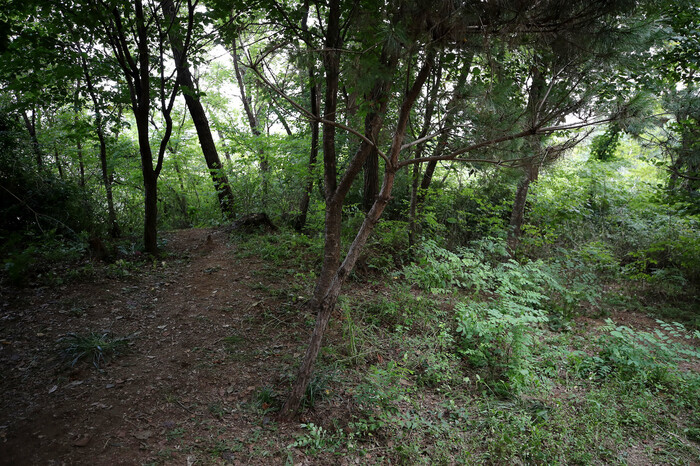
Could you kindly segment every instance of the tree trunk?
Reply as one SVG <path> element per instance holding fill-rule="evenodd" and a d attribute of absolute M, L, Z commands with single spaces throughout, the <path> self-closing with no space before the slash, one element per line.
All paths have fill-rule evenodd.
<path fill-rule="evenodd" d="M 117 221 L 113 199 L 112 182 L 112 178 L 109 172 L 107 160 L 106 143 L 104 132 L 101 121 L 97 124 L 98 128 L 98 137 L 100 144 L 100 157 L 102 177 L 105 188 L 108 207 L 108 221 L 110 228 L 109 232 L 111 237 L 116 238 L 121 237 L 121 231 Z"/>
<path fill-rule="evenodd" d="M 301 231 L 305 226 L 307 218 L 311 194 L 313 190 L 314 178 L 314 174 L 318 157 L 319 143 L 319 121 L 315 119 L 310 120 L 311 138 L 311 144 L 309 156 L 308 171 L 306 186 L 300 201 L 299 213 L 292 224 L 297 231 Z M 308 76 L 310 88 L 310 108 L 311 114 L 315 117 L 320 117 L 320 98 L 316 81 L 315 65 L 310 64 L 308 68 Z M 308 1 L 304 5 L 305 10 L 302 22 L 302 29 L 306 35 L 308 31 L 307 23 L 309 7 Z M 311 47 L 307 43 L 307 51 L 311 52 Z"/>
<path fill-rule="evenodd" d="M 417 214 L 417 199 L 420 180 L 420 169 L 419 164 L 414 164 L 412 168 L 411 179 L 411 191 L 409 213 L 409 229 L 408 233 L 409 251 L 412 251 L 415 244 L 417 231 L 417 224 L 416 220 Z M 428 93 L 428 100 L 425 111 L 423 125 L 417 139 L 420 139 L 427 136 L 431 126 L 433 114 L 435 110 L 438 92 L 442 79 L 442 59 L 437 64 L 434 75 L 435 79 Z M 425 147 L 425 142 L 417 145 L 414 156 L 416 159 L 421 158 Z"/>
<path fill-rule="evenodd" d="M 79 165 L 79 173 L 80 177 L 79 181 L 79 185 L 83 188 L 85 187 L 85 170 L 84 159 L 81 140 L 79 138 L 76 142 L 76 147 Z"/>
<path fill-rule="evenodd" d="M 379 190 L 379 157 L 376 147 L 372 147 L 363 167 L 363 191 L 362 208 L 365 213 L 368 213 L 375 201 Z"/>
<path fill-rule="evenodd" d="M 310 201 L 311 194 L 313 190 L 314 178 L 314 174 L 318 157 L 319 145 L 319 122 L 315 120 L 310 121 L 311 131 L 311 144 L 309 156 L 307 183 L 300 202 L 299 213 L 294 222 L 294 227 L 297 231 L 301 231 L 305 227 Z M 314 82 L 310 90 L 311 113 L 315 116 L 320 116 L 319 111 L 319 102 L 318 87 Z M 310 66 L 309 73 L 309 79 L 314 80 L 314 70 Z"/>
<path fill-rule="evenodd" d="M 524 216 L 528 192 L 530 184 L 537 179 L 539 172 L 539 161 L 532 161 L 524 169 L 525 173 L 518 185 L 509 224 L 509 229 L 507 239 L 507 244 L 510 254 L 514 256 L 520 240 L 522 226 L 524 222 Z M 534 65 L 531 67 L 532 83 L 529 91 L 527 108 L 528 118 L 528 124 L 533 128 L 539 119 L 538 114 L 542 105 L 541 99 L 545 92 L 546 85 L 546 81 L 541 69 Z M 542 153 L 542 138 L 539 136 L 532 136 L 528 140 L 532 148 L 533 153 L 537 155 Z"/>
<path fill-rule="evenodd" d="M 463 90 L 469 73 L 471 61 L 471 56 L 464 64 L 459 76 L 455 91 L 447 106 L 447 111 L 444 124 L 445 130 L 438 139 L 432 154 L 432 156 L 439 156 L 444 150 L 447 145 L 449 137 L 449 133 L 447 129 L 454 125 L 459 102 L 463 97 Z M 415 197 L 415 206 L 412 206 L 411 210 L 417 217 L 421 211 L 437 165 L 437 160 L 431 160 L 426 165 L 420 185 Z M 417 221 L 415 218 L 412 223 L 417 226 Z"/>
<path fill-rule="evenodd" d="M 217 193 L 222 213 L 228 218 L 233 218 L 235 214 L 233 193 L 219 157 L 206 114 L 194 84 L 187 60 L 187 48 L 188 44 L 184 44 L 176 28 L 177 12 L 172 0 L 166 0 L 163 4 L 163 10 L 166 17 L 172 24 L 168 31 L 168 37 L 176 66 L 178 79 L 183 91 L 184 98 L 198 135 L 201 148 Z M 191 28 L 194 11 L 190 10 L 189 15 L 188 27 Z"/>
<path fill-rule="evenodd" d="M 99 102 L 86 61 L 83 57 L 82 64 L 88 91 L 94 106 L 95 116 L 95 130 L 97 134 L 99 142 L 99 150 L 102 178 L 105 189 L 108 209 L 108 215 L 109 233 L 112 238 L 117 238 L 121 235 L 121 231 L 117 221 L 116 214 L 114 207 L 112 187 L 113 179 L 108 169 L 106 139 L 104 128 L 104 122 Z"/>
<path fill-rule="evenodd" d="M 149 177 L 144 172 L 144 182 L 145 204 L 144 216 L 144 247 L 146 252 L 153 255 L 157 255 L 158 251 L 157 240 L 157 224 L 158 208 L 157 203 L 158 199 L 157 194 L 157 176 L 152 173 Z"/>
<path fill-rule="evenodd" d="M 62 181 L 64 178 L 64 174 L 62 165 L 61 165 L 59 153 L 58 149 L 54 143 L 54 150 L 55 162 L 59 175 L 59 177 Z"/>
<path fill-rule="evenodd" d="M 39 170 L 43 169 L 43 154 L 37 137 L 36 130 L 36 113 L 32 110 L 32 115 L 30 119 L 25 110 L 22 115 L 25 125 L 30 136 L 32 150 L 34 153 L 37 164 Z"/>
<path fill-rule="evenodd" d="M 79 135 L 76 140 L 76 149 L 79 165 L 79 184 L 83 189 L 85 186 L 85 172 L 84 159 L 82 147 L 82 142 Z M 80 105 L 80 90 L 81 82 L 79 78 L 76 83 L 76 88 L 74 106 L 74 122 L 77 129 L 79 121 Z"/>
<path fill-rule="evenodd" d="M 316 325 L 290 395 L 281 410 L 280 415 L 281 419 L 288 419 L 298 411 L 312 374 L 313 368 L 321 346 L 323 337 L 343 284 L 354 267 L 369 237 L 390 199 L 398 164 L 398 158 L 405 135 L 410 112 L 430 71 L 432 60 L 428 58 L 418 74 L 413 85 L 406 95 L 402 104 L 389 155 L 389 162 L 385 167 L 385 175 L 381 190 L 350 247 L 346 256 L 341 265 L 334 270 L 327 269 L 324 258 L 324 268 L 318 281 L 315 295 L 310 304 L 317 313 Z M 327 207 L 326 214 L 326 232 L 325 253 L 334 257 L 339 257 L 340 245 L 340 224 L 342 217 L 342 206 L 344 198 L 361 169 L 369 152 L 369 144 L 363 143 L 351 161 Z M 381 125 L 379 116 L 372 119 L 376 125 Z M 331 32 L 331 21 L 327 29 Z M 323 282 L 323 290 L 318 289 Z M 330 278 L 323 277 L 325 272 Z M 373 131 L 380 128 L 371 127 Z M 333 228 L 329 229 L 329 221 Z"/>
<path fill-rule="evenodd" d="M 237 49 L 236 38 L 232 42 L 232 47 L 231 51 L 234 65 L 234 70 L 241 94 L 241 98 L 251 131 L 254 136 L 258 137 L 262 135 L 258 118 L 253 108 L 251 99 L 246 90 L 243 73 L 240 68 L 240 60 Z M 262 180 L 262 198 L 263 208 L 265 208 L 267 200 L 269 188 L 269 163 L 267 155 L 262 147 L 259 150 L 259 156 L 260 169 Z"/>
<path fill-rule="evenodd" d="M 368 148 L 369 152 L 364 163 L 363 170 L 363 196 L 362 207 L 364 212 L 368 213 L 375 201 L 377 197 L 379 189 L 379 157 L 377 149 L 379 131 L 381 127 L 381 118 L 385 113 L 389 99 L 388 95 L 391 91 L 392 81 L 390 80 L 381 79 L 373 88 L 368 99 L 372 108 L 377 108 L 377 112 L 369 112 L 365 118 L 365 136 L 376 144 Z M 384 65 L 386 72 L 390 74 L 397 62 L 397 57 L 395 54 L 389 55 L 384 48 L 380 60 Z"/>
<path fill-rule="evenodd" d="M 517 188 L 510 220 L 507 242 L 508 248 L 513 256 L 518 245 L 521 232 L 521 228 L 524 221 L 524 214 L 528 191 L 531 180 L 527 174 L 526 174 L 519 183 Z"/>
<path fill-rule="evenodd" d="M 507 243 L 509 251 L 514 255 L 520 240 L 522 226 L 524 222 L 524 216 L 528 193 L 531 182 L 536 181 L 539 173 L 539 166 L 535 164 L 528 166 L 525 170 L 525 174 L 518 185 L 510 219 Z"/>
<path fill-rule="evenodd" d="M 342 213 L 342 200 L 338 206 L 333 198 L 336 193 L 337 185 L 335 136 L 336 128 L 331 122 L 335 122 L 338 98 L 340 64 L 339 49 L 342 43 L 340 35 L 340 15 L 339 0 L 329 0 L 329 20 L 327 28 L 323 59 L 325 75 L 324 119 L 330 123 L 323 123 L 323 136 L 322 140 L 324 175 L 324 197 L 326 202 L 324 255 L 322 269 L 316 284 L 310 305 L 313 310 L 320 303 L 320 299 L 328 288 L 334 271 L 339 263 L 340 247 L 340 220 Z"/>

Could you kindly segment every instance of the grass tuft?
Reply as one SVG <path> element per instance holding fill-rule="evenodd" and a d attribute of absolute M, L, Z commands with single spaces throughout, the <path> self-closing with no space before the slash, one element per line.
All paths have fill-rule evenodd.
<path fill-rule="evenodd" d="M 91 332 L 87 334 L 81 334 L 71 333 L 59 339 L 63 360 L 69 360 L 71 368 L 83 359 L 90 359 L 93 365 L 96 369 L 101 370 L 102 366 L 115 357 L 126 352 L 132 339 L 132 336 L 122 337 L 117 337 L 108 332 Z"/>

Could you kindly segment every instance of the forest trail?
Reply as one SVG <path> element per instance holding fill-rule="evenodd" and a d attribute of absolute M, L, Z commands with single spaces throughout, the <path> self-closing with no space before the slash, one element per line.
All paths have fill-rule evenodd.
<path fill-rule="evenodd" d="M 268 292 L 282 284 L 267 280 L 262 263 L 253 258 L 237 259 L 224 231 L 191 229 L 167 233 L 166 258 L 131 271 L 126 264 L 114 264 L 89 278 L 54 287 L 26 287 L 18 295 L 2 297 L 0 369 L 3 375 L 0 385 L 0 464 L 88 464 L 95 465 L 142 464 L 152 461 L 168 464 L 210 464 L 212 455 L 232 464 L 250 464 L 248 437 L 254 433 L 258 442 L 269 419 L 249 408 L 260 389 L 278 383 L 307 339 L 289 331 L 298 324 L 284 319 L 299 318 L 299 312 L 279 317 L 274 315 L 281 302 Z M 85 360 L 70 368 L 59 357 L 59 339 L 69 333 L 107 332 L 120 337 L 133 335 L 129 352 L 104 365 L 102 373 Z M 269 440 L 271 451 L 284 451 L 286 444 L 274 445 L 283 436 L 282 442 L 293 441 L 292 432 Z"/>

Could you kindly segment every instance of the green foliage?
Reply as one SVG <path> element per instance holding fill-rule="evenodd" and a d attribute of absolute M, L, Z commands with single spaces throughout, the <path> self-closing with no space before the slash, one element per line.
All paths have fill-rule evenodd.
<path fill-rule="evenodd" d="M 453 330 L 443 321 L 452 312 L 443 312 L 436 308 L 431 310 L 429 316 L 419 328 L 410 329 L 397 324 L 393 334 L 394 344 L 402 347 L 403 356 L 402 363 L 405 368 L 409 370 L 413 377 L 420 386 L 433 388 L 439 391 L 450 391 L 455 386 L 462 382 L 461 359 L 458 353 Z"/>
<path fill-rule="evenodd" d="M 426 237 L 437 239 L 441 238 L 450 249 L 466 245 L 473 241 L 491 237 L 504 237 L 508 223 L 512 198 L 510 179 L 511 173 L 502 172 L 486 173 L 458 189 L 451 185 L 442 185 L 433 181 L 422 216 L 419 220 L 423 225 L 423 231 Z M 459 171 L 454 175 L 461 176 Z"/>
<path fill-rule="evenodd" d="M 82 236 L 73 239 L 69 239 L 57 234 L 55 230 L 50 230 L 43 233 L 36 233 L 30 230 L 24 233 L 17 232 L 9 234 L 5 239 L 0 232 L 0 238 L 5 240 L 0 248 L 0 258 L 2 258 L 2 269 L 0 269 L 0 276 L 5 276 L 13 285 L 26 285 L 31 279 L 38 279 L 42 282 L 53 283 L 58 283 L 71 278 L 72 274 L 65 274 L 62 268 L 54 272 L 53 268 L 74 262 L 84 256 L 88 245 Z"/>
<path fill-rule="evenodd" d="M 334 375 L 330 372 L 317 369 L 312 376 L 307 387 L 302 402 L 302 406 L 308 408 L 313 408 L 317 402 L 323 399 L 330 394 L 329 384 Z"/>
<path fill-rule="evenodd" d="M 575 300 L 600 295 L 603 289 L 618 286 L 620 280 L 632 280 L 636 289 L 655 298 L 692 303 L 697 295 L 700 273 L 696 258 L 700 252 L 697 218 L 666 202 L 662 173 L 649 161 L 654 159 L 655 153 L 625 138 L 621 140 L 621 155 L 617 160 L 603 164 L 592 159 L 583 164 L 575 164 L 574 160 L 564 161 L 553 168 L 532 187 L 534 202 L 530 217 L 533 226 L 524 228 L 523 246 L 528 256 L 545 257 L 558 266 L 567 288 Z"/>
<path fill-rule="evenodd" d="M 408 257 L 408 223 L 403 221 L 380 220 L 376 226 L 372 235 L 365 247 L 363 256 L 364 262 L 364 266 L 369 270 L 377 271 L 381 273 L 386 273 L 397 268 L 401 267 Z M 356 227 L 351 229 L 353 234 L 357 231 Z"/>
<path fill-rule="evenodd" d="M 134 336 L 121 337 L 117 337 L 109 332 L 91 332 L 87 334 L 79 334 L 71 333 L 59 339 L 60 351 L 64 360 L 69 360 L 71 367 L 76 365 L 80 361 L 84 359 L 90 359 L 94 367 L 99 370 L 102 370 L 102 366 L 117 356 L 126 352 Z"/>
<path fill-rule="evenodd" d="M 424 240 L 421 246 L 421 254 L 418 262 L 404 268 L 403 272 L 406 279 L 420 287 L 433 293 L 452 293 L 460 289 L 469 290 L 476 294 L 489 287 L 492 276 L 492 262 L 507 255 L 505 244 L 487 237 L 472 248 L 459 248 L 455 253 L 438 246 L 434 240 Z"/>
<path fill-rule="evenodd" d="M 311 456 L 315 456 L 319 453 L 325 452 L 330 453 L 334 453 L 345 445 L 352 442 L 352 433 L 348 439 L 341 430 L 332 433 L 326 429 L 313 423 L 301 424 L 302 428 L 307 430 L 307 433 L 297 436 L 296 441 L 289 447 L 302 448 Z"/>
<path fill-rule="evenodd" d="M 438 313 L 435 302 L 427 297 L 412 293 L 410 289 L 400 283 L 391 287 L 389 295 L 377 295 L 368 300 L 357 304 L 356 309 L 366 324 L 391 328 L 399 333 L 413 328 L 422 328 L 426 322 L 433 321 Z M 393 278 L 398 281 L 398 275 Z"/>
<path fill-rule="evenodd" d="M 275 233 L 243 235 L 239 236 L 239 254 L 243 257 L 248 257 L 252 255 L 256 255 L 277 265 L 294 266 L 298 270 L 315 273 L 320 261 L 322 246 L 321 238 L 316 236 L 309 236 L 290 230 L 282 229 Z"/>
<path fill-rule="evenodd" d="M 477 367 L 485 366 L 489 370 L 491 379 L 504 382 L 507 388 L 515 390 L 529 381 L 531 365 L 529 347 L 536 342 L 532 329 L 548 321 L 547 313 L 544 309 L 544 303 L 548 298 L 546 294 L 547 287 L 556 283 L 556 278 L 550 275 L 542 263 L 530 263 L 522 266 L 511 260 L 491 270 L 491 275 L 484 290 L 490 298 L 482 302 L 472 300 L 459 302 L 456 307 L 457 326 L 456 330 L 459 335 L 461 352 Z"/>
<path fill-rule="evenodd" d="M 620 144 L 621 130 L 619 126 L 615 124 L 609 126 L 605 132 L 593 138 L 590 149 L 592 158 L 602 162 L 607 162 L 614 160 L 616 152 Z"/>
<path fill-rule="evenodd" d="M 366 434 L 372 434 L 392 423 L 394 416 L 399 413 L 399 403 L 406 399 L 410 384 L 408 380 L 411 374 L 410 370 L 390 360 L 384 367 L 374 365 L 369 368 L 360 384 L 354 390 L 354 398 L 364 416 L 356 422 L 355 427 L 360 431 Z"/>
<path fill-rule="evenodd" d="M 265 385 L 256 391 L 253 398 L 253 405 L 265 413 L 278 410 L 281 405 L 278 394 L 273 387 L 269 385 Z"/>
<path fill-rule="evenodd" d="M 670 324 L 659 320 L 657 322 L 661 328 L 653 332 L 639 331 L 626 326 L 618 326 L 609 318 L 598 342 L 601 348 L 599 354 L 591 359 L 592 367 L 598 377 L 607 377 L 613 375 L 624 381 L 630 381 L 643 386 L 663 390 L 674 390 L 683 375 L 671 368 L 676 364 L 693 360 L 700 360 L 700 351 L 688 344 L 691 340 L 700 341 L 700 331 L 688 332 L 682 324 L 675 322 Z"/>

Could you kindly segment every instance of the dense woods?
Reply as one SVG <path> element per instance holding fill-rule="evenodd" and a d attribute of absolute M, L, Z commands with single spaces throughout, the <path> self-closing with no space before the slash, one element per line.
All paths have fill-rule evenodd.
<path fill-rule="evenodd" d="M 3 301 L 21 289 L 64 286 L 98 277 L 97 268 L 153 274 L 175 255 L 164 239 L 174 230 L 197 228 L 226 233 L 230 245 L 272 264 L 268 279 L 278 293 L 294 295 L 296 317 L 304 321 L 287 377 L 257 394 L 260 410 L 276 423 L 302 418 L 306 430 L 288 449 L 290 459 L 299 449 L 326 465 L 334 453 L 354 455 L 370 463 L 474 462 L 577 463 L 624 461 L 620 439 L 599 447 L 595 437 L 623 438 L 633 434 L 662 443 L 668 458 L 653 450 L 641 463 L 700 461 L 699 289 L 700 281 L 700 7 L 692 0 L 446 1 L 109 0 L 3 1 L 0 16 L 0 268 Z M 546 403 L 553 391 L 586 385 L 586 400 L 608 398 L 645 418 L 677 419 L 661 426 L 581 408 L 583 414 L 615 426 L 591 433 L 571 425 L 577 414 L 558 412 Z M 353 424 L 344 430 L 313 421 L 314 395 L 329 394 L 330 367 L 346 372 Z M 441 397 L 440 426 L 419 408 L 419 396 Z M 656 328 L 636 328 L 609 317 L 627 312 L 646 317 Z M 481 415 L 456 408 L 466 393 L 480 394 Z M 550 422 L 571 438 L 562 440 L 543 426 Z M 582 319 L 604 319 L 606 323 L 589 329 Z M 453 431 L 481 431 L 467 441 Z"/>

